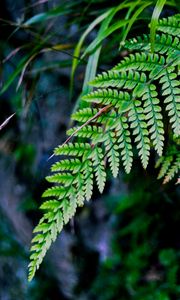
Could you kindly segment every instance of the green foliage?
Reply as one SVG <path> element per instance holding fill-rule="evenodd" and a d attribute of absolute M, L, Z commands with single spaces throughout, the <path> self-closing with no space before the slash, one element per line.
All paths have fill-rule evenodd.
<path fill-rule="evenodd" d="M 108 8 L 105 12 L 96 18 L 93 22 L 89 24 L 86 30 L 82 35 L 74 51 L 74 55 L 72 67 L 71 78 L 71 93 L 74 77 L 75 71 L 79 62 L 78 58 L 80 54 L 83 43 L 88 34 L 93 30 L 95 26 L 100 25 L 97 36 L 83 52 L 80 58 L 83 58 L 88 55 L 89 55 L 85 73 L 83 86 L 82 91 L 82 95 L 86 94 L 91 91 L 91 87 L 87 83 L 95 77 L 97 71 L 98 63 L 100 59 L 100 55 L 102 51 L 102 44 L 106 38 L 111 36 L 111 39 L 113 39 L 113 33 L 118 30 L 119 41 L 125 41 L 127 36 L 131 29 L 133 25 L 148 6 L 152 5 L 151 1 L 130 1 L 123 1 L 118 6 Z M 123 20 L 118 17 L 116 22 L 117 13 L 123 13 Z M 114 39 L 116 40 L 116 34 Z"/>
<path fill-rule="evenodd" d="M 5 58 L 3 62 L 8 64 L 15 56 L 15 66 L 5 80 L 3 85 L 0 89 L 0 95 L 6 92 L 18 77 L 17 89 L 26 81 L 25 74 L 29 69 L 38 72 L 34 65 L 35 61 L 39 61 L 39 56 L 46 52 L 63 51 L 68 55 L 73 56 L 65 50 L 74 48 L 74 38 L 71 40 L 71 33 L 64 37 L 61 31 L 58 37 L 61 37 L 61 44 L 54 43 L 52 38 L 58 35 L 56 30 L 47 30 L 47 23 L 50 22 L 54 23 L 63 16 L 66 18 L 65 27 L 69 29 L 72 24 L 76 24 L 79 36 L 81 36 L 74 50 L 73 57 L 71 77 L 71 83 L 70 94 L 72 94 L 73 82 L 76 69 L 79 64 L 84 64 L 86 56 L 88 60 L 85 73 L 82 94 L 90 91 L 90 86 L 88 86 L 88 82 L 93 79 L 96 74 L 102 50 L 102 44 L 109 36 L 112 42 L 116 43 L 117 39 L 116 31 L 118 33 L 119 41 L 125 41 L 134 23 L 138 21 L 141 16 L 145 16 L 144 22 L 149 22 L 150 16 L 146 13 L 146 9 L 156 3 L 156 0 L 148 1 L 130 0 L 126 0 L 119 4 L 114 6 L 106 0 L 98 0 L 94 1 L 78 0 L 74 1 L 66 0 L 61 0 L 61 4 L 52 5 L 50 9 L 34 15 L 30 15 L 33 11 L 28 6 L 25 15 L 25 20 L 21 19 L 16 22 L 12 23 L 6 20 L 0 19 L 5 24 L 9 24 L 15 28 L 11 35 L 11 39 L 20 31 L 31 35 L 31 39 L 27 39 L 28 42 L 12 50 Z M 38 68 L 39 72 L 50 69 L 53 69 L 57 66 L 62 67 L 71 65 L 71 60 L 67 59 L 55 64 L 47 64 L 46 67 Z M 98 31 L 97 36 L 90 44 L 87 48 L 83 46 L 85 40 L 96 27 Z M 174 6 L 173 0 L 167 4 Z M 82 27 L 84 32 L 81 35 Z M 106 43 L 107 47 L 111 43 Z M 23 56 L 21 60 L 19 54 Z M 19 65 L 16 65 L 17 60 Z"/>
<path fill-rule="evenodd" d="M 158 175 L 158 179 L 164 178 L 163 181 L 164 184 L 167 183 L 178 173 L 180 165 L 180 155 L 177 151 L 171 151 L 171 153 L 167 153 L 166 156 L 164 156 L 160 157 L 156 164 L 156 168 L 160 166 L 159 174 Z"/>
<path fill-rule="evenodd" d="M 130 172 L 133 161 L 134 143 L 144 169 L 148 166 L 150 150 L 154 149 L 160 157 L 164 149 L 164 140 L 173 136 L 178 136 L 180 132 L 180 118 L 179 95 L 180 91 L 178 79 L 178 72 L 180 49 L 177 43 L 178 33 L 180 27 L 178 15 L 159 22 L 160 26 L 156 28 L 158 33 L 155 38 L 154 47 L 155 53 L 150 53 L 150 42 L 148 36 L 127 41 L 124 45 L 128 51 L 135 50 L 139 52 L 133 53 L 122 59 L 118 65 L 109 71 L 97 76 L 90 84 L 98 89 L 81 98 L 88 104 L 88 108 L 84 108 L 75 113 L 72 117 L 77 122 L 76 126 L 68 131 L 69 137 L 62 146 L 55 149 L 54 154 L 66 156 L 52 166 L 53 174 L 46 179 L 56 184 L 44 192 L 43 197 L 50 198 L 40 208 L 46 211 L 34 231 L 38 233 L 32 241 L 31 253 L 29 268 L 29 280 L 32 279 L 50 246 L 64 226 L 74 215 L 78 206 L 82 206 L 85 200 L 91 200 L 94 182 L 96 182 L 99 192 L 103 192 L 106 180 L 107 161 L 114 177 L 118 176 L 121 160 L 126 172 Z M 165 164 L 162 160 L 162 167 L 166 171 L 161 171 L 162 177 L 166 175 L 165 182 L 169 181 L 179 169 L 179 158 L 167 162 L 164 157 Z M 170 128 L 165 132 L 167 119 Z M 169 28 L 167 33 L 160 33 L 166 31 L 165 22 Z M 68 142 L 74 137 L 74 142 Z M 170 30 L 171 24 L 173 28 Z"/>
<path fill-rule="evenodd" d="M 158 0 L 154 9 L 151 21 L 150 28 L 151 47 L 152 53 L 154 50 L 154 45 L 155 39 L 155 35 L 158 23 L 158 20 L 164 5 L 165 5 L 166 1 L 167 0 Z"/>
<path fill-rule="evenodd" d="M 112 224 L 113 232 L 110 250 L 106 258 L 98 265 L 98 274 L 93 283 L 91 290 L 90 299 L 94 297 L 99 300 L 109 300 L 116 299 L 127 300 L 132 299 L 136 300 L 171 299 L 179 299 L 180 291 L 179 270 L 180 272 L 179 259 L 180 252 L 178 244 L 179 238 L 179 230 L 180 214 L 178 194 L 174 185 L 162 186 L 160 182 L 152 180 L 152 176 L 144 176 L 143 180 L 139 179 L 140 166 L 137 166 L 128 177 L 128 182 L 131 192 L 126 195 L 116 196 L 107 196 L 103 199 L 106 204 L 108 211 L 112 211 L 114 217 Z"/>

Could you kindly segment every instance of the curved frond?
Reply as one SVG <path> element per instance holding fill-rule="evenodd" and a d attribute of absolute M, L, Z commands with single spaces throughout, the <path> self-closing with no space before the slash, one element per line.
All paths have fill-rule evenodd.
<path fill-rule="evenodd" d="M 44 214 L 34 231 L 37 235 L 33 238 L 32 243 L 29 270 L 29 280 L 31 280 L 42 261 L 51 244 L 56 238 L 64 226 L 74 215 L 78 206 L 82 206 L 86 200 L 91 200 L 95 182 L 100 192 L 103 192 L 106 181 L 108 164 L 114 177 L 118 176 L 121 163 L 124 167 L 126 174 L 130 172 L 132 166 L 134 153 L 138 153 L 144 169 L 148 166 L 151 149 L 156 151 L 160 158 L 158 162 L 160 169 L 158 178 L 164 178 L 163 184 L 172 179 L 178 172 L 180 168 L 180 157 L 177 152 L 162 156 L 166 145 L 179 136 L 180 132 L 180 85 L 179 81 L 180 61 L 180 47 L 179 43 L 180 27 L 180 17 L 177 15 L 166 19 L 159 20 L 155 42 L 155 53 L 150 52 L 149 36 L 138 37 L 126 42 L 124 46 L 129 50 L 133 52 L 122 59 L 119 64 L 112 69 L 97 76 L 91 83 L 95 90 L 82 97 L 82 101 L 88 102 L 90 107 L 81 109 L 73 114 L 72 119 L 76 122 L 74 127 L 68 130 L 69 137 L 63 144 L 54 150 L 54 156 L 61 156 L 58 161 L 51 166 L 51 174 L 46 178 L 49 182 L 55 184 L 43 193 L 43 197 L 47 198 L 41 206 Z M 168 135 L 168 141 L 164 140 Z"/>

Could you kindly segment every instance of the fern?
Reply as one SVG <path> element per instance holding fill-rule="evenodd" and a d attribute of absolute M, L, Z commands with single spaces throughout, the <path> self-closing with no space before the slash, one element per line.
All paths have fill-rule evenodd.
<path fill-rule="evenodd" d="M 180 153 L 176 153 L 178 152 L 174 153 L 168 154 L 165 156 L 160 157 L 156 164 L 156 167 L 160 167 L 160 170 L 158 175 L 158 179 L 162 179 L 163 177 L 163 184 L 167 183 L 179 172 L 180 164 Z"/>
<path fill-rule="evenodd" d="M 46 212 L 33 232 L 37 233 L 32 242 L 29 270 L 29 280 L 32 279 L 50 246 L 64 226 L 74 215 L 78 206 L 82 206 L 85 200 L 90 200 L 93 192 L 93 183 L 96 182 L 99 192 L 103 192 L 106 180 L 107 164 L 115 178 L 118 174 L 121 163 L 128 174 L 132 167 L 133 162 L 134 144 L 136 148 L 144 169 L 148 166 L 151 147 L 160 157 L 161 168 L 158 179 L 165 176 L 164 183 L 168 182 L 178 172 L 180 161 L 180 156 L 162 156 L 164 148 L 165 132 L 165 120 L 168 120 L 168 130 L 170 136 L 178 136 L 180 131 L 180 109 L 179 105 L 180 95 L 180 85 L 178 79 L 178 72 L 180 52 L 178 35 L 180 30 L 179 15 L 165 19 L 159 20 L 155 42 L 155 52 L 150 54 L 150 45 L 149 36 L 139 37 L 126 42 L 124 46 L 127 50 L 135 52 L 122 59 L 120 63 L 111 70 L 98 75 L 90 84 L 97 89 L 87 95 L 83 96 L 83 100 L 89 103 L 90 107 L 81 109 L 72 115 L 77 125 L 68 131 L 69 137 L 62 146 L 57 147 L 54 152 L 56 156 L 60 155 L 62 159 L 51 166 L 52 175 L 48 176 L 47 180 L 55 185 L 44 192 L 43 197 L 50 198 L 41 205 L 41 209 Z M 74 138 L 73 142 L 69 141 Z"/>
<path fill-rule="evenodd" d="M 166 33 L 170 34 L 174 36 L 179 36 L 180 34 L 179 21 L 180 23 L 180 14 L 177 14 L 171 17 L 160 19 L 159 22 L 158 30 L 163 32 Z"/>
<path fill-rule="evenodd" d="M 180 43 L 179 37 L 174 37 L 170 35 L 163 34 L 159 35 L 157 34 L 155 38 L 155 43 L 154 52 L 162 55 L 167 54 L 168 56 L 172 56 L 172 54 L 177 53 L 180 51 L 180 46 L 179 41 Z M 138 37 L 126 42 L 124 45 L 129 49 L 134 50 L 140 50 L 149 51 L 150 49 L 149 39 L 149 35 L 143 35 L 143 37 L 139 36 Z"/>
<path fill-rule="evenodd" d="M 159 99 L 157 98 L 158 94 L 156 90 L 156 86 L 152 84 L 147 88 L 147 92 L 143 95 L 143 100 L 145 100 L 144 105 L 144 111 L 146 115 L 145 120 L 146 118 L 148 129 L 149 127 L 150 138 L 152 141 L 155 149 L 159 155 L 162 155 L 164 138 L 164 132 L 162 118 L 162 112 Z"/>

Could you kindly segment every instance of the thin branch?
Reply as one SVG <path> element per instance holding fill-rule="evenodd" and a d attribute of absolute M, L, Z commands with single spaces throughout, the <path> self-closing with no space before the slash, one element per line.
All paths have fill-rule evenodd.
<path fill-rule="evenodd" d="M 90 123 L 92 121 L 97 118 L 102 114 L 108 110 L 112 105 L 110 104 L 106 106 L 101 109 L 92 117 L 87 121 L 84 123 L 73 132 L 65 141 L 62 145 L 62 147 L 69 142 L 74 135 L 84 127 Z M 54 153 L 47 159 L 49 160 L 53 157 L 54 157 L 55 154 Z"/>

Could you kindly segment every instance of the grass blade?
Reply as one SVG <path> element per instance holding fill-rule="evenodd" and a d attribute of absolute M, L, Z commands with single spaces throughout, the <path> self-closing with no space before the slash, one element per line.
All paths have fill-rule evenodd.
<path fill-rule="evenodd" d="M 126 39 L 127 36 L 132 26 L 137 19 L 138 17 L 143 11 L 146 7 L 152 4 L 152 2 L 147 2 L 145 3 L 138 8 L 135 12 L 132 17 L 129 17 L 128 24 L 127 28 L 126 29 L 123 34 L 122 40 L 120 44 L 122 45 Z M 138 2 L 131 7 L 130 6 L 130 10 L 134 10 L 135 6 L 139 4 L 139 2 L 142 2 L 140 1 L 136 1 Z"/>
<path fill-rule="evenodd" d="M 150 26 L 150 37 L 151 47 L 151 51 L 154 52 L 154 48 L 155 38 L 156 30 L 158 22 L 159 17 L 166 2 L 166 0 L 158 0 L 155 6 L 152 16 Z"/>
<path fill-rule="evenodd" d="M 116 30 L 122 27 L 128 23 L 130 21 L 128 20 L 121 20 L 119 21 L 118 21 L 112 25 L 99 35 L 97 37 L 88 47 L 84 53 L 82 57 L 82 58 L 86 55 L 93 52 L 101 43 L 102 41 L 110 35 Z"/>
<path fill-rule="evenodd" d="M 107 18 L 109 14 L 110 14 L 112 10 L 108 10 L 108 11 L 101 15 L 92 22 L 88 27 L 81 37 L 76 47 L 75 48 L 73 55 L 74 57 L 72 63 L 71 78 L 70 89 L 71 93 L 69 94 L 72 94 L 72 90 L 74 77 L 75 71 L 77 67 L 79 61 L 78 57 L 80 56 L 80 52 L 84 41 L 85 39 L 92 30 L 100 23 L 106 18 Z"/>

